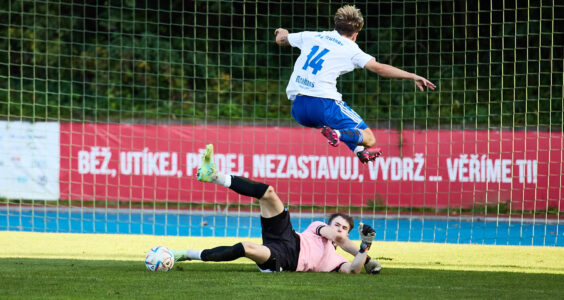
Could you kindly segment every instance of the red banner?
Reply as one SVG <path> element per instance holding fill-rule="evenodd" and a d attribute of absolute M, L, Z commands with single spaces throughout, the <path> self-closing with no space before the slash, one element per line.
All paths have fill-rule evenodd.
<path fill-rule="evenodd" d="M 223 172 L 243 176 L 272 185 L 285 203 L 300 205 L 344 205 L 363 206 L 377 204 L 390 206 L 439 208 L 454 207 L 466 208 L 503 202 L 511 205 L 511 210 L 542 210 L 564 207 L 564 177 L 563 152 L 564 140 L 562 133 L 497 131 L 427 130 L 405 130 L 401 132 L 388 130 L 373 130 L 378 144 L 384 156 L 364 166 L 344 144 L 336 148 L 329 146 L 318 130 L 299 127 L 205 126 L 92 124 L 62 123 L 60 140 L 61 150 L 60 193 L 62 199 L 129 201 L 172 201 L 206 203 L 250 203 L 252 199 L 240 196 L 220 186 L 198 182 L 195 177 L 201 152 L 207 143 L 214 144 L 218 168 Z"/>

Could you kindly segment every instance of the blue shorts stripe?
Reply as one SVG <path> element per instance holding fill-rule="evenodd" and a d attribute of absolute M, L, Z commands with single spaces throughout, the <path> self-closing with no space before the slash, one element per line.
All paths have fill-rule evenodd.
<path fill-rule="evenodd" d="M 354 121 L 358 124 L 359 124 L 363 121 L 359 115 L 353 110 L 349 107 L 347 105 L 346 107 L 343 101 L 336 101 L 336 103 L 340 108 L 341 112 L 352 119 Z"/>
<path fill-rule="evenodd" d="M 366 129 L 368 127 L 361 117 L 342 100 L 337 100 L 314 97 L 299 95 L 293 100 L 291 113 L 295 120 L 300 124 L 304 126 L 318 128 L 324 126 L 328 126 L 334 129 Z"/>

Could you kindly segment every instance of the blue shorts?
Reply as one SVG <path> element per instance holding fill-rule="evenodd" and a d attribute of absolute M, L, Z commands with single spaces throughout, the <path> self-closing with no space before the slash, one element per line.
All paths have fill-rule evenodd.
<path fill-rule="evenodd" d="M 291 113 L 295 120 L 300 124 L 307 127 L 320 128 L 324 126 L 339 130 L 342 129 L 350 129 L 354 128 L 362 130 L 368 128 L 367 124 L 363 120 L 363 119 L 342 100 L 337 100 L 300 95 L 298 95 L 293 101 Z"/>

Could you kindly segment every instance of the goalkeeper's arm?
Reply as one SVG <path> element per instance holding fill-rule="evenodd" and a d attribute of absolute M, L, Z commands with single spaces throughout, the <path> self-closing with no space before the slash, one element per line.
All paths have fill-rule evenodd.
<path fill-rule="evenodd" d="M 367 254 L 366 252 L 361 253 L 359 252 L 354 258 L 353 262 L 351 263 L 344 263 L 339 270 L 339 272 L 344 273 L 352 273 L 356 274 L 360 273 L 364 264 L 366 260 Z"/>
<path fill-rule="evenodd" d="M 364 264 L 365 269 L 367 273 L 372 274 L 379 274 L 382 268 L 379 262 L 368 255 L 367 254 Z M 357 244 L 350 240 L 347 240 L 347 241 L 340 245 L 339 245 L 343 250 L 352 255 L 356 257 L 357 254 L 359 254 L 359 248 Z"/>
<path fill-rule="evenodd" d="M 374 238 L 375 234 L 374 230 L 369 226 L 361 223 L 360 228 L 359 226 L 360 235 L 363 241 L 361 245 L 361 250 L 352 241 L 348 240 L 340 245 L 342 249 L 351 254 L 355 256 L 355 260 L 353 262 L 353 266 L 351 266 L 351 270 L 356 268 L 355 262 L 359 258 L 360 260 L 359 254 L 364 254 L 362 252 L 366 253 L 370 246 Z M 362 261 L 364 265 L 366 272 L 370 274 L 377 274 L 381 271 L 381 266 L 378 261 L 373 259 L 367 255 Z M 341 268 L 345 270 L 344 266 Z"/>
<path fill-rule="evenodd" d="M 340 272 L 349 273 L 359 273 L 364 265 L 369 262 L 367 253 L 375 236 L 375 231 L 368 225 L 360 223 L 359 228 L 360 236 L 362 240 L 360 249 L 351 241 L 347 238 L 344 238 L 336 233 L 333 229 L 328 226 L 320 227 L 320 235 L 333 241 L 345 251 L 355 256 L 355 257 L 352 263 L 344 263 L 339 270 Z M 368 273 L 372 273 L 371 270 L 366 269 Z"/>
<path fill-rule="evenodd" d="M 365 225 L 361 223 L 358 228 L 360 233 L 360 237 L 362 241 L 360 245 L 360 249 L 356 251 L 353 262 L 349 263 L 343 264 L 339 270 L 339 272 L 346 273 L 354 273 L 358 274 L 362 270 L 362 266 L 365 265 L 366 259 L 368 256 L 367 252 L 368 252 L 376 234 L 373 229 L 369 225 Z M 343 242 L 340 247 L 344 249 L 346 248 L 348 249 L 344 251 L 350 252 L 348 253 L 354 252 L 351 243 Z"/>

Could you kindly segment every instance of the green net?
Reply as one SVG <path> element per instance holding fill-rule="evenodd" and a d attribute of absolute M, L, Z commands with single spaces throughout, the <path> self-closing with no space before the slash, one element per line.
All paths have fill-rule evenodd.
<path fill-rule="evenodd" d="M 282 26 L 291 32 L 332 30 L 334 12 L 345 3 L 340 1 L 291 2 L 185 1 L 70 1 L 14 1 L 0 3 L 0 118 L 5 126 L 14 122 L 53 122 L 63 124 L 133 124 L 241 126 L 297 126 L 291 115 L 291 102 L 286 99 L 285 90 L 299 49 L 276 46 L 273 31 Z M 561 134 L 550 139 L 547 177 L 554 175 L 561 180 L 545 180 L 547 186 L 531 188 L 558 200 L 553 204 L 538 204 L 516 208 L 510 199 L 492 209 L 479 202 L 465 207 L 440 211 L 428 203 L 422 207 L 394 207 L 374 201 L 376 208 L 361 208 L 360 215 L 369 217 L 377 210 L 384 213 L 385 221 L 424 216 L 448 218 L 453 211 L 467 214 L 471 229 L 476 226 L 476 216 L 492 217 L 498 222 L 507 216 L 557 226 L 551 244 L 562 242 L 560 222 L 563 171 L 562 164 L 551 164 L 562 159 L 563 131 L 564 34 L 563 3 L 559 1 L 366 1 L 354 3 L 363 12 L 365 23 L 356 43 L 379 61 L 428 78 L 439 87 L 433 92 L 418 92 L 411 81 L 384 78 L 360 69 L 342 76 L 338 80 L 338 89 L 351 107 L 360 114 L 371 128 L 402 132 L 406 130 L 459 130 L 548 134 Z M 103 208 L 106 221 L 109 208 L 134 208 L 136 202 L 70 197 L 53 202 L 1 195 L 4 205 L 0 215 L 9 224 L 0 227 L 10 229 L 11 216 L 22 221 L 22 216 L 10 211 L 16 208 L 22 211 L 30 207 L 42 210 Z M 159 203 L 148 196 L 141 207 L 155 210 Z M 145 222 L 129 218 L 126 226 L 143 228 Z M 510 185 L 513 194 L 525 193 L 523 185 Z M 164 204 L 182 210 L 177 197 Z M 385 223 L 386 230 L 398 230 L 402 224 Z M 543 145 L 539 139 L 527 141 L 528 145 Z M 13 158 L 4 152 L 4 167 Z M 545 230 L 535 236 L 546 242 Z M 302 212 L 315 213 L 319 211 L 306 207 Z M 420 234 L 407 240 L 424 240 Z M 352 212 L 351 203 L 340 203 Z M 434 236 L 437 225 L 430 225 Z M 171 226 L 167 218 L 161 225 Z M 234 226 L 238 235 L 238 220 Z"/>

